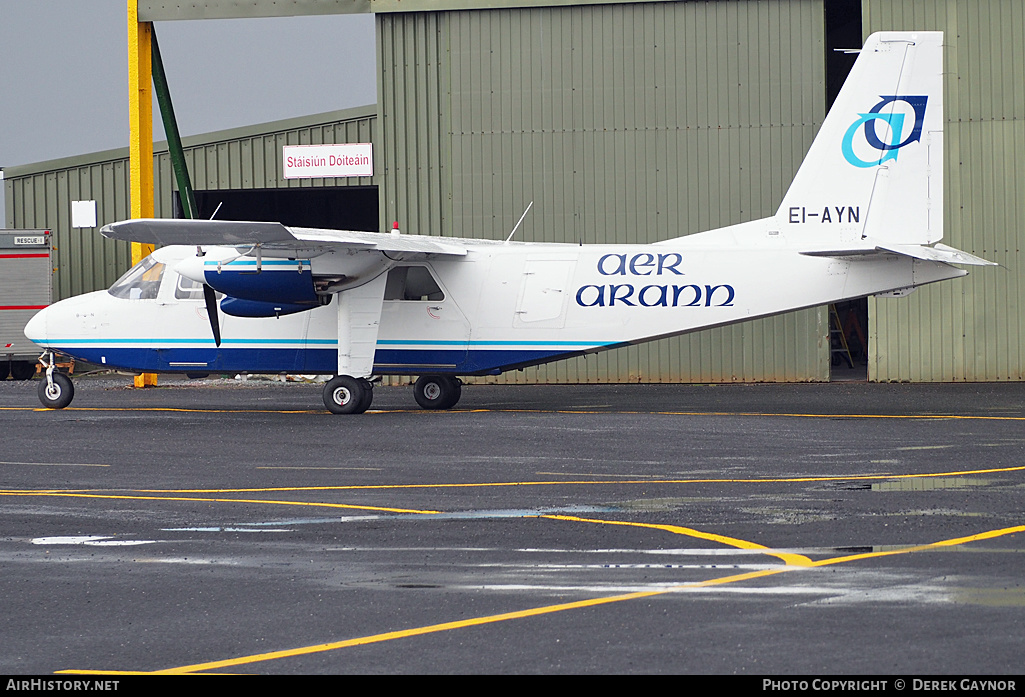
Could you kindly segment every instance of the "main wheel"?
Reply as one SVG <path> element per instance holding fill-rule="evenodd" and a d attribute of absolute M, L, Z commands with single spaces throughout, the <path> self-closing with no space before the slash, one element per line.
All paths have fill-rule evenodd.
<path fill-rule="evenodd" d="M 361 378 L 360 381 L 363 385 L 364 391 L 364 397 L 363 402 L 360 406 L 359 410 L 355 413 L 363 413 L 369 409 L 373 400 L 373 383 L 369 380 L 365 378 Z"/>
<path fill-rule="evenodd" d="M 53 409 L 62 409 L 66 407 L 72 402 L 74 395 L 74 387 L 72 381 L 65 375 L 55 371 L 52 375 L 52 385 L 50 385 L 44 376 L 38 387 L 38 395 L 41 402 L 45 407 Z"/>
<path fill-rule="evenodd" d="M 434 410 L 451 408 L 459 401 L 461 394 L 461 383 L 458 378 L 451 376 L 433 375 L 431 376 L 420 376 L 414 386 L 414 397 L 419 406 L 425 409 Z"/>
<path fill-rule="evenodd" d="M 36 364 L 28 361 L 12 361 L 10 368 L 10 372 L 13 379 L 18 380 L 29 380 L 35 375 L 36 369 Z"/>
<path fill-rule="evenodd" d="M 365 412 L 369 407 L 372 401 L 372 389 L 368 381 L 341 374 L 326 383 L 323 394 L 324 403 L 328 410 L 336 414 L 357 414 Z"/>

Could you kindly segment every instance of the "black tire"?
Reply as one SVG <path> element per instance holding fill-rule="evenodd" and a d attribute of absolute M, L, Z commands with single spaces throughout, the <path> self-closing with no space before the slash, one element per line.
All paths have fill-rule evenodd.
<path fill-rule="evenodd" d="M 414 396 L 416 401 L 421 408 L 431 410 L 450 409 L 459 401 L 461 394 L 461 382 L 453 376 L 435 375 L 419 377 L 414 386 Z"/>
<path fill-rule="evenodd" d="M 359 379 L 363 383 L 364 393 L 364 397 L 363 402 L 360 406 L 359 410 L 355 413 L 365 413 L 370 407 L 373 400 L 373 383 L 364 378 Z"/>
<path fill-rule="evenodd" d="M 53 409 L 62 409 L 66 407 L 72 402 L 74 395 L 74 387 L 72 381 L 65 375 L 55 371 L 52 375 L 52 388 L 45 377 L 41 380 L 38 389 L 38 395 L 41 402 L 45 407 Z"/>
<path fill-rule="evenodd" d="M 28 380 L 35 376 L 36 368 L 36 364 L 28 361 L 12 361 L 10 368 L 10 373 L 12 378 L 16 380 Z"/>
<path fill-rule="evenodd" d="M 335 377 L 326 384 L 323 393 L 323 400 L 328 410 L 336 414 L 359 414 L 364 412 L 369 408 L 373 395 L 368 381 L 345 375 Z"/>

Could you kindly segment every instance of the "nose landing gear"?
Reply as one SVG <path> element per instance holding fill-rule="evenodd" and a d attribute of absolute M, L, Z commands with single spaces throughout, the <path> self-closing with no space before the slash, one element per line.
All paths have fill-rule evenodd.
<path fill-rule="evenodd" d="M 40 362 L 45 368 L 45 378 L 39 382 L 38 396 L 43 406 L 52 409 L 63 409 L 71 403 L 74 397 L 74 387 L 71 379 L 56 370 L 56 365 L 53 352 L 46 352 L 39 358 Z"/>

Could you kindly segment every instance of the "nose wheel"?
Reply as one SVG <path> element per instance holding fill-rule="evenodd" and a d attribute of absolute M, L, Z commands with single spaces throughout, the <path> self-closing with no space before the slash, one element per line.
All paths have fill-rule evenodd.
<path fill-rule="evenodd" d="M 417 403 L 424 409 L 434 410 L 451 408 L 459 401 L 461 394 L 461 381 L 454 376 L 438 375 L 431 376 L 420 376 L 414 386 L 414 396 Z"/>
<path fill-rule="evenodd" d="M 44 362 L 46 369 L 44 378 L 40 381 L 38 389 L 38 397 L 44 406 L 51 409 L 62 409 L 66 407 L 72 402 L 74 395 L 74 387 L 71 379 L 56 370 L 55 361 L 53 353 L 49 353 L 49 363 Z"/>

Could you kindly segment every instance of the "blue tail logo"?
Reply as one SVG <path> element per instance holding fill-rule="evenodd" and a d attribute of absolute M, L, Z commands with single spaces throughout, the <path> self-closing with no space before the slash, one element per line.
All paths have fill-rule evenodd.
<path fill-rule="evenodd" d="M 847 129 L 842 141 L 841 148 L 844 158 L 852 165 L 862 168 L 877 166 L 890 159 L 896 160 L 900 149 L 912 143 L 920 140 L 928 96 L 881 96 L 881 100 L 866 113 L 858 114 L 859 118 Z M 900 140 L 904 134 L 905 113 L 894 113 L 892 108 L 886 113 L 880 113 L 883 107 L 898 102 L 906 102 L 913 110 L 915 120 L 906 138 Z M 862 160 L 854 151 L 854 140 L 863 125 L 863 138 L 868 146 L 878 151 L 880 157 L 870 160 Z M 889 126 L 889 144 L 879 137 L 877 130 L 877 121 L 883 121 Z"/>

